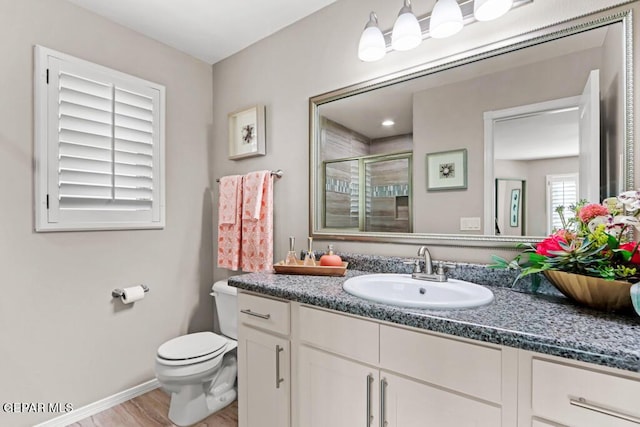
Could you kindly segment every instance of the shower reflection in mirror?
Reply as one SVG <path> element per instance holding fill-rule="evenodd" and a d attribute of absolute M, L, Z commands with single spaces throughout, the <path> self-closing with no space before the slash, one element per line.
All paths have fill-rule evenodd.
<path fill-rule="evenodd" d="M 321 118 L 321 146 L 323 150 L 324 214 L 323 222 L 325 228 L 377 232 L 412 232 L 412 187 L 411 183 L 412 169 L 412 134 L 405 134 L 381 137 L 377 138 L 366 136 L 326 118 Z"/>

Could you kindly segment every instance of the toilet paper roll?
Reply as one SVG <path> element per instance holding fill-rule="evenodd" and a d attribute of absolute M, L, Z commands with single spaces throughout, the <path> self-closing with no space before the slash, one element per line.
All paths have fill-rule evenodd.
<path fill-rule="evenodd" d="M 145 294 L 144 289 L 140 285 L 132 287 L 124 288 L 123 293 L 121 299 L 124 304 L 129 304 L 139 300 L 143 299 Z"/>

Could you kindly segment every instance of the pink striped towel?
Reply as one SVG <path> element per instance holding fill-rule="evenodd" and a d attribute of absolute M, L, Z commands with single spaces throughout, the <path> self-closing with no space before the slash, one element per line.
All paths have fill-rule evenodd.
<path fill-rule="evenodd" d="M 244 176 L 242 197 L 243 201 L 242 208 L 242 234 L 241 267 L 243 271 L 250 272 L 272 270 L 273 260 L 273 180 L 269 170 L 250 173 Z"/>
<path fill-rule="evenodd" d="M 239 175 L 220 177 L 218 208 L 218 259 L 217 263 L 218 267 L 236 270 L 240 268 L 241 260 L 242 200 L 243 180 L 243 176 Z"/>

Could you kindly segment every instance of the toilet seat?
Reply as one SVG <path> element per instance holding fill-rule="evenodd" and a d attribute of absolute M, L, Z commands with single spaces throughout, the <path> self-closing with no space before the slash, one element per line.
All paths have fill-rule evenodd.
<path fill-rule="evenodd" d="M 161 364 L 173 366 L 200 363 L 215 358 L 225 352 L 229 341 L 224 337 L 218 335 L 211 332 L 200 332 L 185 335 L 170 340 L 161 345 L 158 349 L 157 354 L 157 359 Z"/>

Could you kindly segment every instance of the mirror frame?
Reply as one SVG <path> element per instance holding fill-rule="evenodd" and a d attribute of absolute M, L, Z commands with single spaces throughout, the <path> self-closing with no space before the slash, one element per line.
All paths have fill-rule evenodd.
<path fill-rule="evenodd" d="M 315 96 L 309 99 L 309 166 L 309 235 L 320 240 L 331 240 L 388 243 L 426 244 L 443 246 L 509 248 L 514 249 L 517 243 L 538 242 L 544 237 L 516 236 L 465 235 L 459 234 L 355 232 L 336 229 L 319 228 L 322 216 L 316 203 L 321 192 L 323 182 L 319 171 L 320 135 L 319 107 L 326 103 L 395 84 L 528 47 L 615 23 L 623 24 L 624 52 L 623 64 L 625 97 L 623 102 L 624 128 L 623 132 L 624 156 L 624 190 L 634 189 L 634 160 L 633 33 L 633 9 L 626 9 L 622 6 L 614 6 L 605 10 L 564 21 L 527 33 L 440 59 L 415 67 Z"/>

